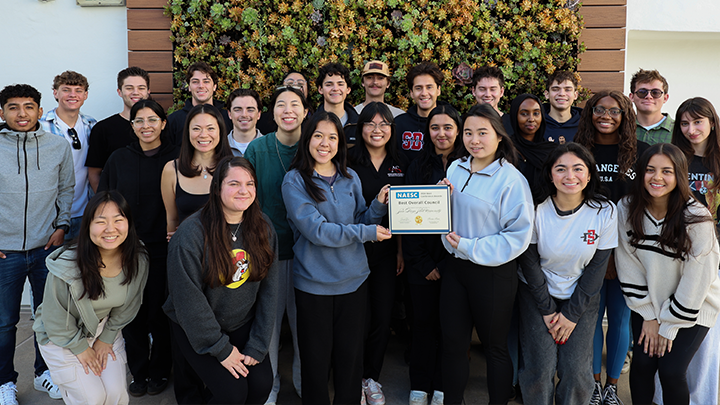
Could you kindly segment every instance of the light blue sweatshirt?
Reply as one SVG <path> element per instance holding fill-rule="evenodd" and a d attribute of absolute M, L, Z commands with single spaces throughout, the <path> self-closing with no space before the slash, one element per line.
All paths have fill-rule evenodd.
<path fill-rule="evenodd" d="M 362 194 L 361 183 L 356 173 L 348 168 L 351 178 L 347 178 L 339 175 L 332 186 L 315 172 L 312 179 L 323 191 L 326 201 L 318 203 L 308 194 L 303 180 L 296 168 L 286 174 L 282 186 L 282 193 L 287 212 L 288 220 L 294 235 L 294 247 L 293 276 L 295 288 L 308 293 L 318 295 L 340 295 L 356 291 L 366 279 L 370 271 L 368 265 L 363 243 L 377 240 L 376 226 L 387 212 L 387 206 L 374 199 L 368 209 Z"/>
<path fill-rule="evenodd" d="M 452 247 L 443 234 L 442 241 L 447 251 L 460 259 L 469 260 L 482 266 L 498 266 L 515 259 L 528 248 L 532 236 L 534 213 L 534 207 L 531 193 L 526 179 L 513 165 L 502 159 L 496 160 L 479 172 L 471 173 L 471 159 L 462 158 L 453 162 L 448 169 L 447 177 L 454 187 L 451 198 L 453 231 L 461 237 L 457 249 Z"/>

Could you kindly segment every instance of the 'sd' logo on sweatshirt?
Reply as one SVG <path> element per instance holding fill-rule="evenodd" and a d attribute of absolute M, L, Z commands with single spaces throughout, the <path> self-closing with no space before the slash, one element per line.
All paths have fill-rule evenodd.
<path fill-rule="evenodd" d="M 231 283 L 226 286 L 227 288 L 235 289 L 242 285 L 248 279 L 249 275 L 249 266 L 250 268 L 249 260 L 249 256 L 245 250 L 239 249 L 235 249 L 232 251 L 233 259 L 233 264 L 235 269 L 235 273 L 233 274 Z"/>
<path fill-rule="evenodd" d="M 583 241 L 589 245 L 593 245 L 595 242 L 597 238 L 597 234 L 596 234 L 595 230 L 588 230 L 587 232 L 583 233 L 582 237 L 581 237 Z"/>

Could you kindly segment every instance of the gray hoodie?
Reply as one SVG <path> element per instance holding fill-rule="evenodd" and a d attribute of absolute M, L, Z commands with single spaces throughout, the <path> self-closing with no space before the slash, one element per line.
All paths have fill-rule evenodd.
<path fill-rule="evenodd" d="M 39 125 L 37 131 L 16 132 L 3 123 L 0 127 L 0 251 L 28 251 L 45 245 L 56 228 L 62 225 L 69 225 L 75 183 L 74 166 L 69 144 L 64 138 L 47 133 Z"/>
<path fill-rule="evenodd" d="M 33 328 L 36 333 L 38 344 L 44 345 L 50 342 L 67 349 L 77 356 L 89 347 L 87 339 L 94 336 L 100 321 L 92 306 L 92 301 L 87 296 L 82 298 L 84 288 L 76 262 L 76 250 L 63 247 L 50 254 L 46 260 L 48 274 L 45 286 L 43 303 L 37 308 Z M 148 276 L 148 261 L 146 255 L 140 254 L 137 275 L 127 286 L 127 294 L 123 304 L 111 310 L 102 332 L 96 337 L 104 343 L 112 344 L 120 330 L 134 319 L 142 302 L 143 292 Z"/>

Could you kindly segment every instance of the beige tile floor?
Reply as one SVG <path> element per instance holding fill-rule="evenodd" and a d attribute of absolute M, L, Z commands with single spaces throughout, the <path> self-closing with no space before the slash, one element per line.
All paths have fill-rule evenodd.
<path fill-rule="evenodd" d="M 59 405 L 62 401 L 50 399 L 46 394 L 34 390 L 32 380 L 34 353 L 32 327 L 29 309 L 22 312 L 17 334 L 17 344 L 15 356 L 15 366 L 20 374 L 18 382 L 18 400 L 21 405 Z M 403 346 L 394 336 L 387 351 L 383 371 L 380 379 L 388 405 L 407 404 L 410 387 L 407 368 L 403 356 Z M 465 395 L 467 405 L 487 404 L 488 399 L 485 375 L 485 360 L 478 344 L 471 347 L 470 377 Z M 288 333 L 283 333 L 283 347 L 280 353 L 282 387 L 278 399 L 278 405 L 300 405 L 301 401 L 292 387 L 291 378 L 292 345 Z M 153 404 L 154 405 L 176 404 L 171 386 L 164 392 L 155 396 L 131 397 L 130 404 Z M 628 383 L 628 376 L 625 374 L 620 377 L 619 395 L 624 404 L 631 405 Z"/>

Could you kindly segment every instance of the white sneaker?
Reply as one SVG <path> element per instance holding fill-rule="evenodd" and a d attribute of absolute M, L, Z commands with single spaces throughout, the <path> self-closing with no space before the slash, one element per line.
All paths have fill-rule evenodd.
<path fill-rule="evenodd" d="M 444 405 L 444 393 L 440 391 L 435 390 L 432 398 L 431 405 Z"/>
<path fill-rule="evenodd" d="M 48 370 L 45 370 L 41 375 L 34 378 L 34 387 L 37 391 L 46 392 L 53 399 L 62 399 L 62 396 L 60 392 L 58 387 L 53 383 L 52 379 Z"/>
<path fill-rule="evenodd" d="M 18 405 L 17 398 L 17 390 L 16 385 L 12 382 L 8 382 L 0 386 L 0 405 Z"/>
<path fill-rule="evenodd" d="M 428 395 L 426 392 L 417 390 L 411 390 L 409 400 L 409 405 L 427 405 L 427 399 Z"/>
<path fill-rule="evenodd" d="M 385 405 L 385 397 L 381 389 L 382 385 L 375 381 L 371 378 L 370 378 L 363 381 L 364 393 L 367 400 L 367 405 Z"/>

